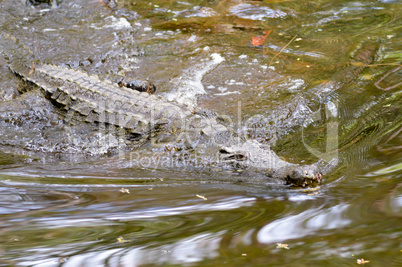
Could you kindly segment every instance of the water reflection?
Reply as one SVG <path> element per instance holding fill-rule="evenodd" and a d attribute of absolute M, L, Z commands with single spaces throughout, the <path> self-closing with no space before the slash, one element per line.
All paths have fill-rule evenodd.
<path fill-rule="evenodd" d="M 223 232 L 211 234 L 202 234 L 187 238 L 184 238 L 177 242 L 159 247 L 151 246 L 147 248 L 142 248 L 134 246 L 129 246 L 126 248 L 112 248 L 101 251 L 87 252 L 75 256 L 63 258 L 64 257 L 57 257 L 47 258 L 40 261 L 31 261 L 27 259 L 21 258 L 21 266 L 34 266 L 38 267 L 47 266 L 58 266 L 61 259 L 66 259 L 62 266 L 102 266 L 106 263 L 110 266 L 137 266 L 149 264 L 166 264 L 166 263 L 187 265 L 191 263 L 195 263 L 207 259 L 212 259 L 219 255 L 218 250 Z M 40 254 L 44 255 L 54 254 L 57 250 L 52 251 L 45 249 L 39 249 Z"/>
<path fill-rule="evenodd" d="M 314 234 L 321 230 L 335 229 L 343 227 L 351 223 L 351 219 L 344 219 L 344 213 L 350 205 L 342 204 L 326 209 L 321 208 L 315 209 L 311 209 L 296 215 L 286 216 L 283 218 L 272 222 L 264 226 L 258 233 L 257 238 L 260 243 L 268 243 L 281 242 L 293 239 L 295 239 Z"/>
<path fill-rule="evenodd" d="M 235 5 L 229 8 L 229 14 L 234 15 L 244 19 L 257 20 L 262 20 L 268 18 L 279 18 L 284 17 L 287 15 L 285 12 L 278 10 L 274 10 L 270 8 L 263 6 L 259 6 L 251 4 L 246 3 L 242 3 L 242 4 Z"/>

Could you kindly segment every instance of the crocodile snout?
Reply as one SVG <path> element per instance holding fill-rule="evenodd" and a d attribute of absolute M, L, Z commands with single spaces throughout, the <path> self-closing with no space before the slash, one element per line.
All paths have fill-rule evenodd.
<path fill-rule="evenodd" d="M 316 185 L 321 183 L 322 175 L 322 173 L 318 170 L 317 166 L 311 165 L 306 165 L 302 166 L 299 166 L 292 170 L 290 172 L 286 177 L 285 180 L 286 184 L 292 184 L 292 185 L 304 187 L 312 185 Z"/>

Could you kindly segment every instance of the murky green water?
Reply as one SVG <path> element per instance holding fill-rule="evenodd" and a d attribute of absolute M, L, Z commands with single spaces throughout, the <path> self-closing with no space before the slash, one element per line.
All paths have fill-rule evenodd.
<path fill-rule="evenodd" d="M 286 187 L 280 182 L 267 182 L 263 178 L 193 166 L 158 165 L 152 162 L 152 148 L 140 150 L 142 161 L 134 154 L 118 155 L 107 153 L 114 146 L 112 137 L 100 135 L 101 142 L 82 128 L 59 140 L 58 118 L 53 116 L 53 107 L 42 104 L 26 122 L 23 113 L 13 125 L 8 108 L 1 108 L 0 170 L 0 266 L 152 266 L 156 265 L 189 266 L 354 266 L 359 258 L 368 261 L 367 266 L 402 266 L 402 235 L 401 88 L 402 74 L 401 1 L 152 1 L 120 1 L 118 9 L 113 11 L 96 1 L 64 1 L 56 8 L 45 5 L 27 6 L 21 1 L 0 1 L 0 29 L 15 36 L 30 47 L 38 57 L 45 62 L 79 69 L 116 81 L 124 75 L 152 80 L 158 87 L 158 93 L 170 99 L 202 106 L 229 116 L 246 136 L 271 145 L 284 158 L 296 162 L 339 159 L 339 163 L 325 178 L 321 187 L 307 190 Z M 0 62 L 0 100 L 12 103 L 22 82 L 10 72 L 1 57 Z M 264 32 L 270 32 L 261 46 L 252 46 L 253 37 L 264 36 Z"/>

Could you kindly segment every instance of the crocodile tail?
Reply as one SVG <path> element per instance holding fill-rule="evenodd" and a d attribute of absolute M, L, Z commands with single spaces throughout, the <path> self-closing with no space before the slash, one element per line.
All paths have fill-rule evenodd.
<path fill-rule="evenodd" d="M 34 71 L 34 66 L 36 59 L 32 51 L 29 47 L 22 43 L 15 37 L 6 33 L 2 33 L 0 37 L 0 49 L 6 60 L 8 61 L 8 65 L 11 71 L 18 75 L 23 76 L 28 76 L 30 72 Z"/>

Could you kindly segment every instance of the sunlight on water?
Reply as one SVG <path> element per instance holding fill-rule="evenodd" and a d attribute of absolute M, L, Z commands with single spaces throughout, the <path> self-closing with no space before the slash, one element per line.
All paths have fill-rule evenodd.
<path fill-rule="evenodd" d="M 181 103 L 186 104 L 192 106 L 196 106 L 196 102 L 199 95 L 207 94 L 201 81 L 206 74 L 212 71 L 218 65 L 225 60 L 221 55 L 216 53 L 212 53 L 209 57 L 205 55 L 205 58 L 198 58 L 193 61 L 197 62 L 201 61 L 203 63 L 189 63 L 193 68 L 185 70 L 181 76 L 171 81 L 176 90 L 167 94 L 166 93 L 166 98 L 171 101 L 175 100 Z M 205 47 L 204 50 L 208 51 L 207 47 Z"/>

